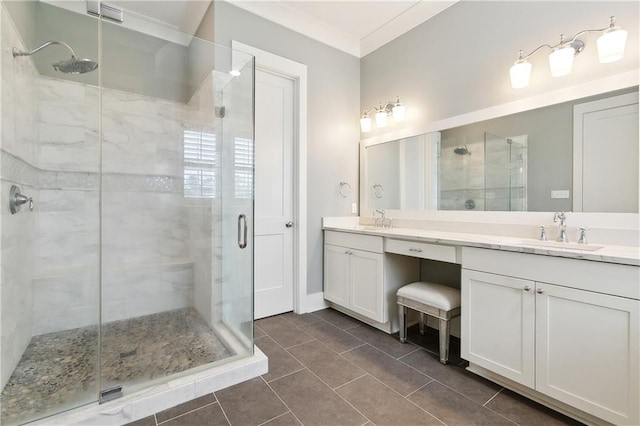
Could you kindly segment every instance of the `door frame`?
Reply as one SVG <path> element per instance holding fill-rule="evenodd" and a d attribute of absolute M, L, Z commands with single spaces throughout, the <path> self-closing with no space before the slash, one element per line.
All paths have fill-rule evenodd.
<path fill-rule="evenodd" d="M 572 199 L 573 197 L 572 212 L 583 212 L 583 125 L 584 115 L 592 112 L 635 104 L 639 103 L 639 97 L 638 92 L 625 94 L 609 97 L 589 102 L 574 105 L 573 110 L 573 190 Z"/>
<path fill-rule="evenodd" d="M 307 143 L 307 66 L 291 60 L 237 41 L 232 39 L 232 49 L 244 52 L 255 56 L 255 69 L 290 78 L 294 83 L 294 109 L 296 116 L 294 122 L 293 169 L 293 219 L 294 223 L 293 248 L 293 303 L 294 312 L 299 313 L 311 312 L 317 309 L 317 304 L 314 297 L 310 297 L 307 293 Z"/>

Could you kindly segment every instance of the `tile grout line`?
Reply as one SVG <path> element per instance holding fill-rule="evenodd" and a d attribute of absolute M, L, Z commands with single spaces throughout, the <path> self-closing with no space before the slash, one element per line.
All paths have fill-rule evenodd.
<path fill-rule="evenodd" d="M 267 383 L 271 382 L 276 381 L 289 376 L 293 374 L 297 373 L 303 370 L 307 369 L 307 367 L 302 364 L 301 363 L 302 366 L 303 367 L 296 370 L 283 375 L 279 377 L 268 380 L 264 379 L 263 375 L 259 376 L 262 377 Z"/>
<path fill-rule="evenodd" d="M 354 406 L 337 392 L 317 375 L 312 371 L 310 369 L 306 368 L 306 370 L 310 372 L 309 373 L 315 377 L 323 384 L 333 393 L 341 399 L 347 404 L 350 406 L 366 419 L 372 423 L 373 423 L 370 419 Z M 290 354 L 293 358 L 301 364 L 304 365 L 301 361 L 292 354 Z M 360 377 L 363 377 L 369 374 L 365 372 L 366 374 Z"/>
<path fill-rule="evenodd" d="M 483 404 L 481 405 L 484 407 L 500 394 L 504 388 L 502 388 L 499 390 L 490 398 Z"/>
<path fill-rule="evenodd" d="M 220 408 L 223 414 L 229 425 L 230 426 L 231 426 L 231 423 L 228 417 L 224 408 L 220 402 L 219 404 Z M 216 396 L 214 391 L 214 397 L 215 395 L 217 400 L 218 400 L 217 395 Z"/>
<path fill-rule="evenodd" d="M 154 418 L 156 421 L 156 425 L 160 425 L 187 415 L 197 411 L 201 409 L 218 403 L 217 399 L 217 397 L 215 402 L 213 402 L 209 403 L 202 406 L 189 411 L 170 418 L 161 422 L 158 422 L 156 415 L 157 413 L 154 414 Z"/>
<path fill-rule="evenodd" d="M 289 410 L 284 413 L 283 413 L 257 425 L 258 426 L 262 426 L 270 422 L 287 414 L 290 413 L 293 415 L 293 413 Z M 285 406 L 286 408 L 286 405 Z"/>
<path fill-rule="evenodd" d="M 408 399 L 408 396 L 406 397 L 377 378 L 375 376 L 371 375 L 372 378 L 383 386 L 387 388 L 411 404 L 415 406 L 421 410 L 425 412 L 437 420 L 444 425 L 446 425 L 446 423 L 422 407 L 421 407 L 412 401 Z M 421 387 L 422 388 L 430 383 L 431 383 L 435 380 L 432 380 L 432 381 L 426 384 Z"/>
<path fill-rule="evenodd" d="M 346 351 L 340 352 L 339 351 L 338 355 L 343 356 L 345 353 L 353 351 L 364 346 L 369 345 L 368 343 L 364 342 L 362 344 L 353 348 L 345 350 Z"/>
<path fill-rule="evenodd" d="M 285 402 L 280 396 L 262 376 L 261 377 L 261 378 L 267 386 L 289 411 L 300 424 L 304 425 L 304 424 Z M 282 415 L 283 415 L 287 413 L 283 413 Z"/>
<path fill-rule="evenodd" d="M 336 391 L 341 388 L 348 385 L 365 376 L 369 374 L 369 373 L 362 369 L 363 373 L 362 375 L 351 380 L 345 383 L 334 388 L 331 389 L 334 391 Z"/>
<path fill-rule="evenodd" d="M 423 389 L 427 386 L 435 381 L 435 379 L 431 378 L 431 380 L 405 396 L 405 397 L 407 400 L 410 396 Z"/>

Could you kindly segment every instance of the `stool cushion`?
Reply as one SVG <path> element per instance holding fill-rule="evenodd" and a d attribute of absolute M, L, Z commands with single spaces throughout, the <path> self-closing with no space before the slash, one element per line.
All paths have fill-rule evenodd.
<path fill-rule="evenodd" d="M 439 284 L 427 282 L 414 282 L 400 288 L 397 292 L 397 296 L 440 309 L 448 311 L 460 307 L 461 303 L 461 297 L 460 290 Z"/>

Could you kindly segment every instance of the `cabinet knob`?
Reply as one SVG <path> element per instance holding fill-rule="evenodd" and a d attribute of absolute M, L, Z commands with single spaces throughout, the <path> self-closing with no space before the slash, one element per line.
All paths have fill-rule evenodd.
<path fill-rule="evenodd" d="M 535 291 L 539 294 L 543 294 L 544 292 L 545 291 L 541 288 L 539 288 Z"/>
<path fill-rule="evenodd" d="M 347 250 L 346 249 L 345 254 L 349 255 L 353 254 L 353 252 L 349 250 Z"/>
<path fill-rule="evenodd" d="M 531 288 L 530 286 L 526 286 L 525 285 L 524 290 L 528 292 L 529 290 L 530 292 Z"/>
<path fill-rule="evenodd" d="M 413 247 L 409 248 L 409 251 L 412 252 L 418 252 L 418 253 L 422 252 L 422 249 L 418 248 L 414 248 Z"/>

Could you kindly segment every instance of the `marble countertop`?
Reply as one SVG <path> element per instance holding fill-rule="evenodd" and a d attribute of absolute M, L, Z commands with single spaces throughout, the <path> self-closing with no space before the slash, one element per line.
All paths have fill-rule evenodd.
<path fill-rule="evenodd" d="M 640 266 L 640 248 L 632 246 L 621 246 L 596 244 L 580 245 L 576 243 L 561 243 L 553 241 L 542 241 L 533 239 L 501 236 L 407 228 L 383 228 L 367 225 L 340 223 L 324 223 L 323 230 L 329 230 L 387 237 L 431 243 L 482 248 L 550 256 L 620 264 Z"/>

